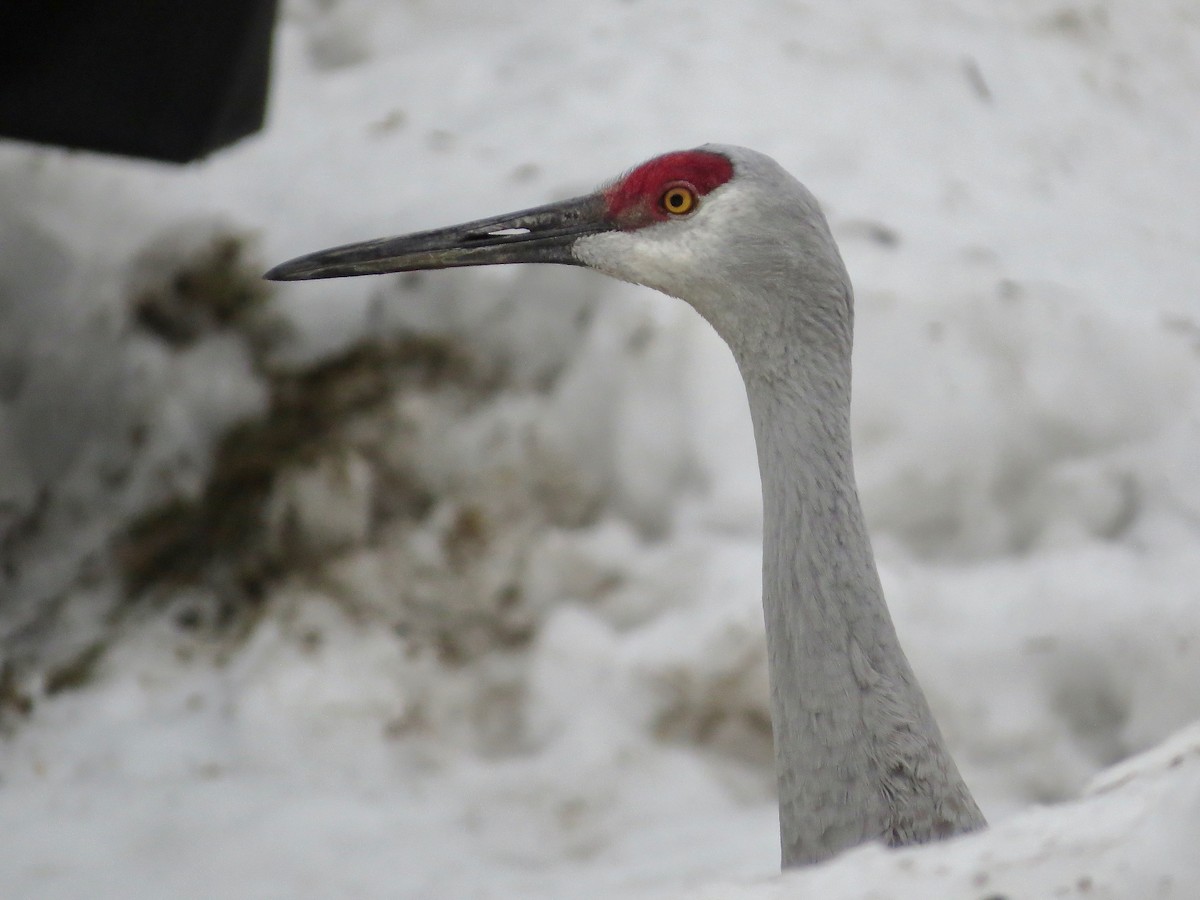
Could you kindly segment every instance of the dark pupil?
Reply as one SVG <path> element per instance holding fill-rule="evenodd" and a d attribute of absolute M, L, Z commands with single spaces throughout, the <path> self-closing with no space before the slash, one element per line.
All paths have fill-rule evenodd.
<path fill-rule="evenodd" d="M 683 205 L 685 201 L 681 192 L 674 192 L 669 195 L 669 203 L 672 207 L 677 208 Z"/>

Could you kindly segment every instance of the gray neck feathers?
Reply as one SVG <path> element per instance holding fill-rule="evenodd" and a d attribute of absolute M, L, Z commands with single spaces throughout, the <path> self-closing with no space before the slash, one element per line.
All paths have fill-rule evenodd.
<path fill-rule="evenodd" d="M 984 820 L 959 775 L 897 639 L 880 587 L 854 481 L 849 424 L 850 394 L 851 295 L 843 272 L 841 278 L 816 279 L 825 290 L 818 295 L 796 297 L 785 321 L 775 323 L 774 341 L 764 333 L 762 347 L 733 346 L 746 383 L 755 432 L 763 487 L 764 531 L 763 596 L 779 791 L 783 865 L 817 862 L 860 842 L 881 839 L 892 845 L 922 842 L 983 826 Z M 815 285 L 806 279 L 805 293 Z"/>

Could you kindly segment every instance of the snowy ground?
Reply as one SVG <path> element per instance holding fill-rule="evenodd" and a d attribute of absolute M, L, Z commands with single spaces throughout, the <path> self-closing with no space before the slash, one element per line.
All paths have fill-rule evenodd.
<path fill-rule="evenodd" d="M 293 1 L 280 24 L 271 122 L 265 134 L 200 165 L 178 169 L 0 144 L 0 723 L 0 897 L 178 897 L 1195 897 L 1200 871 L 1200 575 L 1200 15 L 1189 1 L 733 3 Z M 818 869 L 778 877 L 759 592 L 758 480 L 742 389 L 724 347 L 684 305 L 572 269 L 498 270 L 284 286 L 233 324 L 202 319 L 187 335 L 135 310 L 188 293 L 177 271 L 224 233 L 254 238 L 240 276 L 310 249 L 524 207 L 581 191 L 654 153 L 713 140 L 749 145 L 774 155 L 823 198 L 857 288 L 856 454 L 861 488 L 897 627 L 992 830 L 949 845 L 893 852 L 868 847 Z M 129 602 L 130 525 L 144 523 L 135 550 L 180 520 L 146 514 L 216 497 L 249 504 L 263 528 L 204 559 L 184 585 L 144 566 L 141 601 Z M 248 419 L 251 450 L 274 447 L 261 493 L 221 481 L 223 434 Z M 320 427 L 273 445 L 283 395 L 310 399 Z"/>

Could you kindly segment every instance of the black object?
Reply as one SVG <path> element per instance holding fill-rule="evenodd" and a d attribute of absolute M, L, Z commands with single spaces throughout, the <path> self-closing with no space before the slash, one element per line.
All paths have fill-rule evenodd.
<path fill-rule="evenodd" d="M 129 0 L 0 0 L 0 136 L 70 147 L 177 162 L 192 161 L 262 128 L 266 106 L 271 36 L 277 0 L 192 0 L 188 2 L 140 2 Z"/>

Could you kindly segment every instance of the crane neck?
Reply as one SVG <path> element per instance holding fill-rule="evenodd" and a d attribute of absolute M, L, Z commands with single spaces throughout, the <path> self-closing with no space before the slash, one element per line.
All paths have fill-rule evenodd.
<path fill-rule="evenodd" d="M 984 821 L 957 770 L 900 645 L 885 603 L 855 485 L 850 438 L 850 340 L 848 319 L 842 343 L 824 328 L 821 342 L 800 332 L 775 359 L 760 353 L 739 359 L 750 403 L 762 480 L 764 515 L 763 598 L 779 793 L 783 865 L 817 862 L 860 842 L 881 839 L 891 844 L 922 842 L 982 826 Z"/>

